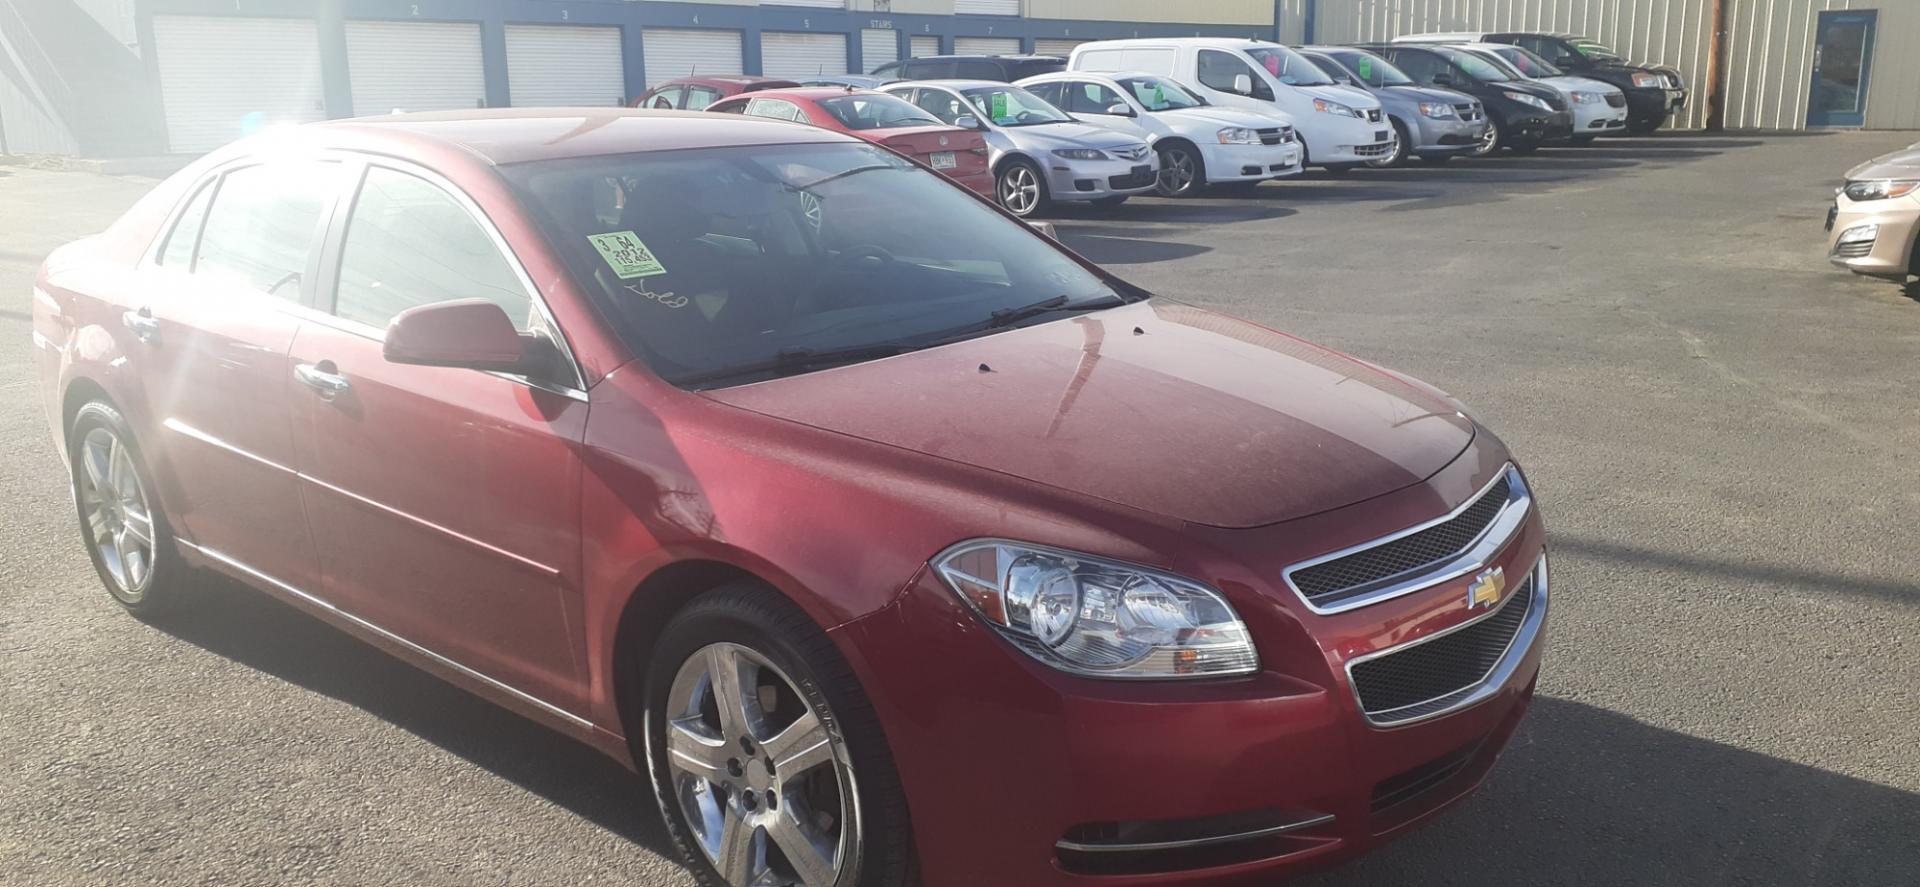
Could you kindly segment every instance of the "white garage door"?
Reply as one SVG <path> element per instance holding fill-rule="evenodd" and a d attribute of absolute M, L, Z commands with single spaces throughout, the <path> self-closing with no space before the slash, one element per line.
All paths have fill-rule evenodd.
<path fill-rule="evenodd" d="M 245 129 L 268 123 L 313 121 L 325 117 L 316 29 L 312 20 L 158 15 L 153 18 L 154 42 L 170 150 L 174 152 L 204 152 L 243 135 Z"/>
<path fill-rule="evenodd" d="M 625 104 L 627 99 L 622 51 L 622 33 L 618 27 L 508 25 L 505 30 L 510 102 L 516 107 L 551 106 L 615 106 Z"/>
<path fill-rule="evenodd" d="M 880 66 L 898 60 L 898 43 L 895 30 L 863 29 L 861 33 L 862 73 L 870 73 Z"/>
<path fill-rule="evenodd" d="M 980 14 L 1016 16 L 1020 14 L 1020 0 L 955 0 L 954 11 L 961 14 Z"/>
<path fill-rule="evenodd" d="M 846 0 L 762 0 L 763 5 L 791 6 L 819 8 L 842 9 L 846 8 Z"/>
<path fill-rule="evenodd" d="M 847 73 L 847 43 L 845 34 L 809 32 L 781 32 L 765 31 L 761 38 L 763 76 L 793 80 L 803 80 L 826 75 L 842 75 Z"/>
<path fill-rule="evenodd" d="M 650 87 L 665 81 L 693 75 L 737 75 L 743 73 L 741 33 L 736 31 L 648 28 L 642 34 L 646 86 Z"/>
<path fill-rule="evenodd" d="M 910 40 L 910 55 L 915 58 L 935 56 L 940 55 L 939 37 L 933 36 L 912 36 Z"/>
<path fill-rule="evenodd" d="M 1048 39 L 1042 38 L 1035 41 L 1035 53 L 1043 55 L 1054 55 L 1064 57 L 1070 56 L 1073 48 L 1087 41 L 1071 39 Z"/>
<path fill-rule="evenodd" d="M 955 42 L 955 53 L 963 55 L 1011 55 L 1020 53 L 1020 41 L 1016 38 L 978 37 L 956 37 Z"/>
<path fill-rule="evenodd" d="M 396 111 L 433 111 L 483 107 L 486 94 L 479 23 L 348 20 L 345 27 L 354 115 L 363 116 L 383 115 Z"/>

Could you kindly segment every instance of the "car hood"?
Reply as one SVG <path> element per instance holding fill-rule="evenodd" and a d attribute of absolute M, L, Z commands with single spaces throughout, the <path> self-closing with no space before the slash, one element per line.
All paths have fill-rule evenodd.
<path fill-rule="evenodd" d="M 1375 94 L 1384 97 L 1396 97 L 1415 102 L 1462 104 L 1477 101 L 1473 96 L 1452 90 L 1426 86 L 1411 85 L 1386 87 Z"/>
<path fill-rule="evenodd" d="M 1144 141 L 1136 137 L 1080 122 L 1069 122 L 1017 127 L 1005 127 L 998 130 L 1015 144 L 1028 149 L 1047 149 L 1085 147 L 1106 149 L 1144 146 Z"/>
<path fill-rule="evenodd" d="M 1363 111 L 1381 108 L 1379 101 L 1372 93 L 1361 89 L 1337 85 L 1294 87 L 1308 96 L 1335 102 Z"/>
<path fill-rule="evenodd" d="M 1882 155 L 1855 167 L 1846 174 L 1848 180 L 1876 179 L 1920 179 L 1920 143 L 1908 148 Z"/>
<path fill-rule="evenodd" d="M 1293 125 L 1290 116 L 1277 111 L 1270 114 L 1212 106 L 1196 108 L 1170 110 L 1152 113 L 1153 117 L 1160 119 L 1177 128 L 1187 131 L 1198 128 L 1215 127 L 1270 128 Z"/>
<path fill-rule="evenodd" d="M 1474 426 L 1443 396 L 1349 357 L 1244 321 L 1157 299 L 866 363 L 703 393 L 732 406 L 985 469 L 1191 523 L 1227 527 L 1258 527 L 1361 501 L 1423 481 L 1457 457 L 1473 440 Z"/>
<path fill-rule="evenodd" d="M 1598 92 L 1603 94 L 1620 91 L 1618 87 L 1606 82 L 1584 77 L 1564 75 L 1543 78 L 1539 78 L 1539 82 L 1546 83 L 1569 93 L 1576 90 L 1583 91 Z"/>

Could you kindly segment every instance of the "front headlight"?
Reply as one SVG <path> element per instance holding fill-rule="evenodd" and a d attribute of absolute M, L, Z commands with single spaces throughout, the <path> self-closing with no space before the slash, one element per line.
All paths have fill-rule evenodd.
<path fill-rule="evenodd" d="M 957 545 L 937 556 L 932 565 L 943 581 L 985 620 L 1027 654 L 1061 671 L 1092 677 L 1156 679 L 1244 675 L 1258 670 L 1258 659 L 1245 626 L 1220 593 L 1186 579 L 1141 567 L 1057 549 L 999 540 L 977 540 Z"/>
<path fill-rule="evenodd" d="M 1350 107 L 1339 103 L 1315 98 L 1314 107 L 1317 112 L 1333 114 L 1337 116 L 1360 117 L 1359 113 Z"/>
<path fill-rule="evenodd" d="M 1107 155 L 1101 150 L 1093 149 L 1075 148 L 1077 149 L 1057 149 L 1053 153 L 1057 156 L 1068 159 L 1079 160 L 1102 160 L 1107 159 Z"/>
<path fill-rule="evenodd" d="M 1230 145 L 1256 145 L 1261 143 L 1259 135 L 1255 130 L 1248 128 L 1224 128 L 1219 130 L 1217 136 L 1219 143 Z"/>
<path fill-rule="evenodd" d="M 1551 106 L 1543 98 L 1528 93 L 1513 91 L 1505 91 L 1504 95 L 1511 100 L 1543 110 L 1551 110 Z"/>
<path fill-rule="evenodd" d="M 1457 112 L 1453 105 L 1446 103 L 1431 103 L 1423 102 L 1418 105 L 1419 112 L 1426 117 L 1438 119 L 1450 119 L 1458 117 Z"/>
<path fill-rule="evenodd" d="M 1631 80 L 1636 88 L 1663 88 L 1666 84 L 1665 78 L 1661 75 L 1656 73 L 1634 73 Z"/>
<path fill-rule="evenodd" d="M 1915 191 L 1920 185 L 1920 180 L 1862 180 L 1848 182 L 1842 190 L 1850 200 L 1857 201 L 1883 200 L 1905 196 Z"/>
<path fill-rule="evenodd" d="M 1592 92 L 1576 91 L 1571 93 L 1571 101 L 1577 104 L 1588 104 L 1601 102 L 1602 98 L 1601 94 Z"/>

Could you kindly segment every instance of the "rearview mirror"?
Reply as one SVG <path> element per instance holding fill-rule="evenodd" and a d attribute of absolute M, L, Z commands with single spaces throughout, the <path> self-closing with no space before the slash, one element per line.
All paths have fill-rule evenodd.
<path fill-rule="evenodd" d="M 1251 75 L 1243 73 L 1235 75 L 1232 85 L 1232 91 L 1237 94 L 1245 96 L 1251 96 L 1253 92 L 1253 81 Z"/>
<path fill-rule="evenodd" d="M 531 341 L 539 337 L 522 335 L 499 305 L 480 299 L 462 299 L 412 307 L 395 316 L 388 326 L 382 351 L 386 361 L 402 364 L 448 367 L 507 373 L 533 373 L 547 363 L 539 356 L 546 350 Z"/>
<path fill-rule="evenodd" d="M 1123 103 L 1116 103 L 1106 108 L 1103 113 L 1108 115 L 1117 116 L 1131 117 L 1135 116 L 1133 110 L 1127 105 Z"/>
<path fill-rule="evenodd" d="M 962 129 L 975 130 L 982 130 L 984 128 L 980 120 L 976 117 L 972 115 L 961 115 L 954 120 L 953 125 Z"/>

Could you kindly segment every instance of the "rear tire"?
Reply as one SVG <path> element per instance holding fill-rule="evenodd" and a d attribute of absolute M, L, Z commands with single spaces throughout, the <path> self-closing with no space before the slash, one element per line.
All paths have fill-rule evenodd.
<path fill-rule="evenodd" d="M 132 431 L 115 407 L 103 401 L 90 401 L 77 411 L 68 433 L 70 482 L 83 539 L 96 570 L 110 595 L 130 613 L 148 620 L 181 606 L 186 598 L 190 570 L 179 555 L 172 533 Z"/>
<path fill-rule="evenodd" d="M 1002 207 L 1020 218 L 1031 218 L 1039 215 L 1050 209 L 1051 201 L 1044 178 L 1038 167 L 1028 160 L 1017 158 L 1004 163 L 996 176 L 996 198 Z"/>
<path fill-rule="evenodd" d="M 666 626 L 652 655 L 643 696 L 631 710 L 644 713 L 642 754 L 668 834 L 697 882 L 705 887 L 743 887 L 756 882 L 832 884 L 836 887 L 904 887 L 912 882 L 911 831 L 905 797 L 879 722 L 855 675 L 833 643 L 808 616 L 780 594 L 756 583 L 740 582 L 713 589 L 688 604 Z"/>

